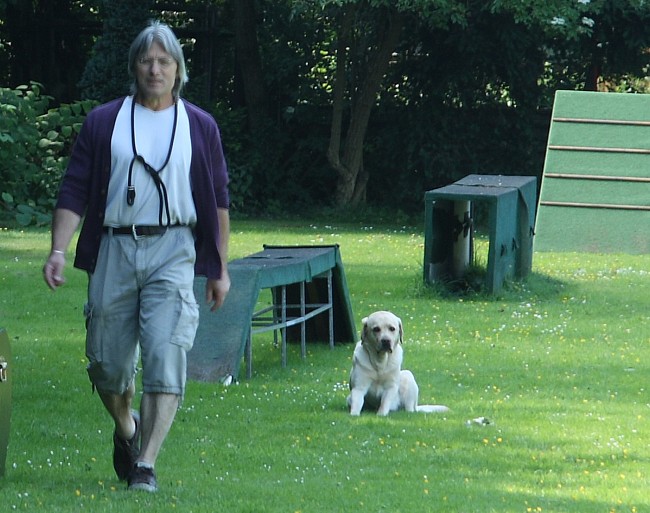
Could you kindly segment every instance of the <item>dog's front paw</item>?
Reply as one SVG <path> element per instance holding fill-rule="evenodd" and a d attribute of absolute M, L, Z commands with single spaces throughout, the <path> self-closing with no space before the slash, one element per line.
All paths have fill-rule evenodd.
<path fill-rule="evenodd" d="M 353 389 L 347 399 L 347 403 L 350 411 L 350 415 L 355 416 L 359 416 L 363 407 L 365 394 L 357 389 Z"/>
<path fill-rule="evenodd" d="M 355 416 L 359 416 L 361 413 L 361 409 L 362 411 L 363 404 L 354 403 L 350 405 L 350 415 Z"/>

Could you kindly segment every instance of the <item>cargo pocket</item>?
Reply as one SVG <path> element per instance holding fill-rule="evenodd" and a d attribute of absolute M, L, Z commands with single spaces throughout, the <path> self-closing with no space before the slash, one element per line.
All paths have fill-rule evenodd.
<path fill-rule="evenodd" d="M 179 289 L 179 296 L 177 302 L 177 322 L 172 332 L 171 341 L 174 344 L 179 346 L 188 352 L 192 347 L 198 326 L 199 318 L 199 308 L 192 289 Z"/>
<path fill-rule="evenodd" d="M 86 355 L 91 362 L 102 361 L 101 354 L 101 337 L 98 332 L 96 324 L 97 324 L 97 320 L 94 315 L 94 305 L 87 303 L 84 306 L 83 314 L 85 319 L 86 335 Z"/>
<path fill-rule="evenodd" d="M 83 309 L 83 313 L 85 321 L 85 326 L 87 331 L 89 329 L 89 325 L 91 321 L 93 312 L 93 307 L 90 303 L 85 303 Z"/>
<path fill-rule="evenodd" d="M 102 359 L 101 348 L 101 339 L 96 333 L 96 325 L 97 321 L 94 317 L 94 306 L 87 302 L 84 306 L 83 314 L 85 319 L 86 335 L 86 356 L 88 360 L 87 368 L 87 372 L 92 385 L 93 393 L 95 390 L 95 383 L 97 379 L 101 374 L 101 363 Z"/>

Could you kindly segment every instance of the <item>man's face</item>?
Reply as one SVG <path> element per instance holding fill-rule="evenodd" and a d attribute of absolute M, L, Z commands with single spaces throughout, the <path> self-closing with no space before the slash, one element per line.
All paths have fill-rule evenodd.
<path fill-rule="evenodd" d="M 164 99 L 172 96 L 172 92 L 177 76 L 178 64 L 171 55 L 167 53 L 159 43 L 154 42 L 148 51 L 136 61 L 136 78 L 138 85 L 138 91 L 139 95 L 143 96 L 142 100 Z"/>

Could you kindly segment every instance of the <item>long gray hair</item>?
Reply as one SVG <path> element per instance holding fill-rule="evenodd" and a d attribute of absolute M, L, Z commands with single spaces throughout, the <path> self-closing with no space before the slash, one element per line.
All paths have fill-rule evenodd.
<path fill-rule="evenodd" d="M 188 77 L 182 48 L 174 33 L 169 26 L 158 21 L 151 21 L 149 25 L 138 34 L 132 43 L 129 51 L 128 64 L 128 71 L 133 80 L 131 87 L 131 93 L 135 95 L 138 91 L 138 87 L 135 70 L 139 59 L 148 52 L 154 42 L 160 44 L 166 52 L 172 56 L 177 64 L 177 76 L 172 91 L 174 98 L 178 99 L 181 90 L 184 84 L 188 81 Z"/>

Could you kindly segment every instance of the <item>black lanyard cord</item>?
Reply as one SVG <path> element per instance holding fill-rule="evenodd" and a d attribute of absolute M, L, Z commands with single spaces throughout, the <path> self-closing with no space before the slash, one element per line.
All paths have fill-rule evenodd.
<path fill-rule="evenodd" d="M 145 161 L 144 157 L 138 154 L 136 146 L 135 131 L 135 96 L 132 101 L 131 112 L 131 136 L 133 156 L 129 166 L 127 193 L 127 203 L 130 207 L 134 204 L 135 196 L 135 187 L 132 182 L 133 168 L 135 162 L 139 161 L 155 182 L 159 197 L 159 225 L 163 227 L 163 204 L 167 220 L 166 226 L 170 226 L 171 222 L 167 189 L 159 174 L 166 167 L 170 160 L 177 126 L 178 112 L 178 103 L 174 102 L 174 117 L 172 133 L 166 158 L 161 168 L 158 171 Z"/>
<path fill-rule="evenodd" d="M 160 170 L 158 172 L 150 165 L 146 162 L 142 156 L 136 155 L 133 159 L 140 161 L 145 169 L 153 179 L 157 189 L 159 197 L 159 225 L 163 227 L 163 206 L 164 204 L 167 221 L 166 227 L 169 227 L 171 223 L 168 196 L 166 187 L 159 175 Z"/>

